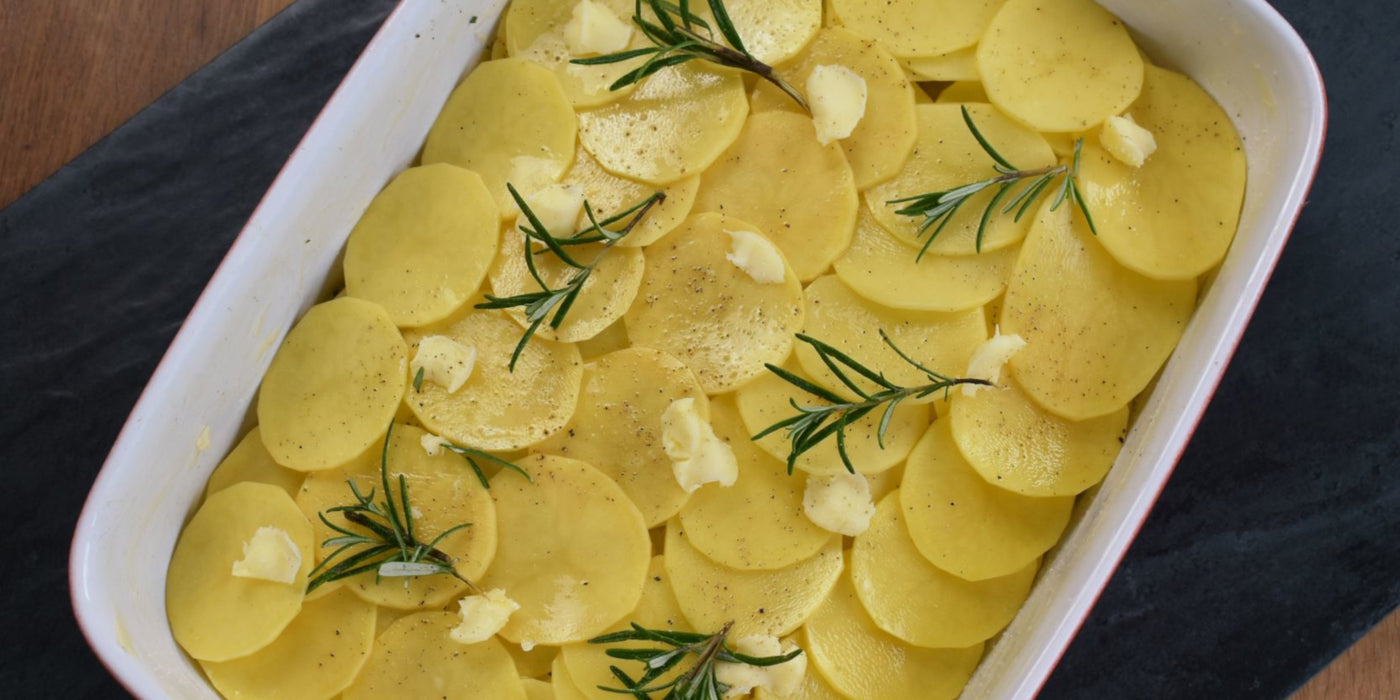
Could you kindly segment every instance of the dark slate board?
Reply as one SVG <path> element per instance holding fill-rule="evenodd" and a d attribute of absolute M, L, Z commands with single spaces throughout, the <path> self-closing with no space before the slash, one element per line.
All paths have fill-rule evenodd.
<path fill-rule="evenodd" d="M 1400 105 L 1400 16 L 1388 0 L 1357 0 L 1340 12 L 1328 3 L 1280 0 L 1276 4 L 1311 44 L 1330 83 L 1333 119 L 1327 155 L 1309 205 L 1220 392 L 1150 520 L 1044 693 L 1047 698 L 1284 698 L 1400 602 L 1400 278 L 1400 240 L 1388 219 L 1400 180 L 1397 134 Z M 0 466 L 7 471 L 0 517 L 5 583 L 0 589 L 0 628 L 7 631 L 6 653 L 0 655 L 0 687 L 7 698 L 111 698 L 123 693 L 88 650 L 73 620 L 67 596 L 67 547 L 82 500 L 123 421 L 182 319 L 279 167 L 393 3 L 388 0 L 302 0 L 0 214 L 0 398 Z"/>

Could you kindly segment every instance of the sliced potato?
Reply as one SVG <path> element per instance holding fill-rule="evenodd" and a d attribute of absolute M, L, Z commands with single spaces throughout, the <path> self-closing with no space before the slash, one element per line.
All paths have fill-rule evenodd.
<path fill-rule="evenodd" d="M 255 426 L 233 449 L 216 468 L 209 478 L 205 491 L 206 497 L 237 483 L 248 481 L 269 484 L 279 487 L 290 495 L 295 496 L 306 474 L 283 467 L 276 463 L 263 444 L 260 429 Z"/>
<path fill-rule="evenodd" d="M 980 81 L 972 81 L 955 81 L 940 91 L 935 102 L 942 104 L 961 104 L 988 103 L 989 101 L 983 86 Z"/>
<path fill-rule="evenodd" d="M 569 674 L 567 666 L 564 662 L 562 655 L 558 655 L 552 663 L 551 680 L 551 686 L 556 700 L 588 700 L 588 696 L 586 696 Z"/>
<path fill-rule="evenodd" d="M 831 0 L 831 7 L 839 17 L 841 25 L 855 33 L 875 39 L 897 57 L 902 58 L 939 56 L 971 46 L 978 41 L 1004 0 Z"/>
<path fill-rule="evenodd" d="M 451 640 L 448 632 L 460 622 L 457 613 L 425 612 L 406 616 L 379 635 L 368 663 L 353 684 L 343 693 L 344 700 L 381 700 L 386 697 L 409 698 L 440 698 L 444 700 L 526 700 L 525 692 L 510 656 L 498 639 L 492 638 L 477 644 L 465 645 Z"/>
<path fill-rule="evenodd" d="M 525 651 L 519 644 L 505 643 L 504 645 L 510 654 L 521 677 L 529 679 L 545 677 L 551 670 L 553 662 L 560 650 L 558 646 L 539 645 L 535 646 L 529 651 Z"/>
<path fill-rule="evenodd" d="M 629 86 L 614 91 L 609 88 L 616 80 L 645 62 L 645 58 L 611 64 L 592 66 L 570 64 L 572 58 L 564 29 L 571 19 L 579 0 L 512 0 L 502 19 L 507 22 L 506 42 L 510 55 L 537 63 L 552 71 L 574 107 L 583 108 L 607 103 L 625 96 L 633 89 Z M 594 0 L 631 27 L 635 3 L 631 0 Z M 634 28 L 627 49 L 633 49 L 652 45 Z"/>
<path fill-rule="evenodd" d="M 257 403 L 258 420 L 264 445 L 279 465 L 300 471 L 327 469 L 348 463 L 379 441 L 395 413 L 407 387 L 407 347 L 386 311 L 375 303 L 344 296 L 312 307 L 288 334 L 263 379 Z"/>
<path fill-rule="evenodd" d="M 556 696 L 551 682 L 534 678 L 523 678 L 522 683 L 526 696 L 526 700 L 555 700 Z"/>
<path fill-rule="evenodd" d="M 846 700 L 846 696 L 840 694 L 825 681 L 810 665 L 803 677 L 802 685 L 793 694 L 786 696 L 780 696 L 761 687 L 755 690 L 754 696 L 755 700 Z"/>
<path fill-rule="evenodd" d="M 592 338 L 577 343 L 581 358 L 586 361 L 590 361 L 607 354 L 628 348 L 631 344 L 626 331 L 625 323 L 620 320 L 609 326 Z"/>
<path fill-rule="evenodd" d="M 665 200 L 653 206 L 642 221 L 624 238 L 615 245 L 622 247 L 643 247 L 651 244 L 679 225 L 691 213 L 700 182 L 698 174 L 678 180 L 660 188 L 615 175 L 603 169 L 587 151 L 579 147 L 573 165 L 561 181 L 567 185 L 576 185 L 582 189 L 586 200 L 601 222 L 643 201 L 658 190 L 665 194 Z M 589 224 L 582 214 L 578 222 L 580 229 Z"/>
<path fill-rule="evenodd" d="M 772 65 L 779 64 L 799 54 L 811 41 L 821 26 L 823 9 L 821 0 L 727 0 L 724 5 L 748 52 L 762 62 Z M 706 2 L 691 2 L 692 8 L 706 7 Z"/>
<path fill-rule="evenodd" d="M 904 59 L 901 63 L 918 81 L 980 81 L 980 74 L 978 70 L 975 47 L 969 47 L 938 56 L 912 58 Z"/>

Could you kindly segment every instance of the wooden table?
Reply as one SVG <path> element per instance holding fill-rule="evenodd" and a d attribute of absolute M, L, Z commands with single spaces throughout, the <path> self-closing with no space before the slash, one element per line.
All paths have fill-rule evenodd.
<path fill-rule="evenodd" d="M 289 0 L 0 0 L 0 24 L 9 38 L 0 45 L 0 145 L 0 208 L 11 202 L 185 77 L 288 5 Z M 1294 700 L 1376 700 L 1400 697 L 1400 612 L 1396 612 L 1294 696 Z"/>

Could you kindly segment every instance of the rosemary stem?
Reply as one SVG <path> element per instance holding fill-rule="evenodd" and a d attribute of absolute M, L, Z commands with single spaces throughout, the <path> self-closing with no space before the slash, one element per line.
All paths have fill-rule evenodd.
<path fill-rule="evenodd" d="M 405 543 L 409 548 L 423 546 L 427 558 L 434 559 L 445 565 L 451 565 L 454 560 L 450 556 L 438 549 L 410 540 Z M 370 518 L 362 513 L 353 511 L 342 512 L 343 517 L 350 522 L 363 527 L 371 527 L 374 523 Z M 454 568 L 453 575 L 456 576 Z"/>

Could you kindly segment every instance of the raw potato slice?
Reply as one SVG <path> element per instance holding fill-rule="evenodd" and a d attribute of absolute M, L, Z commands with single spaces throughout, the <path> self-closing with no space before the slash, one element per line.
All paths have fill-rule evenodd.
<path fill-rule="evenodd" d="M 754 114 L 748 121 L 738 139 L 702 177 L 695 205 L 697 211 L 717 211 L 749 222 L 780 248 L 800 280 L 808 281 L 825 271 L 850 243 L 859 202 L 851 170 L 839 145 L 819 145 L 811 118 L 782 111 Z"/>
<path fill-rule="evenodd" d="M 415 509 L 414 526 L 416 537 L 425 542 L 462 523 L 472 523 L 441 541 L 436 548 L 455 558 L 457 573 L 471 581 L 485 574 L 497 548 L 497 518 L 491 496 L 461 457 L 447 452 L 430 457 L 420 445 L 425 432 L 412 426 L 394 425 L 387 456 L 390 482 L 396 498 L 399 494 L 397 483 L 400 474 L 407 480 L 411 506 Z M 328 512 L 331 508 L 354 503 L 354 496 L 347 482 L 353 479 L 362 494 L 376 493 L 376 503 L 385 501 L 380 471 L 381 451 L 376 451 L 348 469 L 314 473 L 306 479 L 296 500 L 303 514 L 312 522 L 318 563 L 336 549 L 322 546 L 322 542 L 338 535 L 320 520 L 320 513 L 342 527 L 358 531 L 339 514 Z M 370 603 L 398 609 L 416 609 L 445 606 L 461 596 L 467 584 L 449 575 L 378 579 L 372 571 L 347 580 L 345 586 Z M 523 479 L 513 473 L 495 480 Z"/>
<path fill-rule="evenodd" d="M 496 60 L 509 57 L 509 52 L 506 39 L 507 33 L 507 13 L 502 13 L 499 17 L 491 45 L 487 56 L 488 60 Z"/>
<path fill-rule="evenodd" d="M 584 695 L 575 681 L 570 676 L 561 654 L 553 660 L 551 675 L 551 684 L 556 700 L 588 700 L 588 696 Z"/>
<path fill-rule="evenodd" d="M 1126 406 L 1104 416 L 1079 422 L 1065 420 L 1040 408 L 1026 396 L 1015 383 L 1003 378 L 1003 388 L 956 396 L 951 407 L 951 431 L 961 453 L 986 481 L 1004 489 L 1029 496 L 1071 496 L 1082 492 L 1101 481 L 1118 456 L 1127 427 L 1130 409 Z"/>
<path fill-rule="evenodd" d="M 781 284 L 761 284 L 726 258 L 732 242 L 727 231 L 754 231 L 754 227 L 740 220 L 713 213 L 694 215 L 670 234 L 646 249 L 647 268 L 639 298 L 624 317 L 629 337 L 635 345 L 659 349 L 674 355 L 694 371 L 708 395 L 733 390 L 764 373 L 764 363 L 780 363 L 788 356 L 794 343 L 793 334 L 802 327 L 804 316 L 801 287 L 790 266 Z"/>
<path fill-rule="evenodd" d="M 600 222 L 643 201 L 659 190 L 665 194 L 665 200 L 653 206 L 644 219 L 624 238 L 615 245 L 627 248 L 650 245 L 680 224 L 691 213 L 700 182 L 698 174 L 679 180 L 660 188 L 615 175 L 603 169 L 587 151 L 580 147 L 577 151 L 574 164 L 561 181 L 567 185 L 578 185 Z M 586 217 L 581 215 L 578 223 L 580 229 L 588 225 Z"/>
<path fill-rule="evenodd" d="M 981 308 L 952 313 L 898 311 L 877 305 L 855 294 L 833 274 L 816 279 L 808 286 L 805 294 L 808 312 L 804 333 L 841 351 L 900 386 L 911 387 L 927 385 L 931 380 L 922 372 L 904 361 L 882 341 L 878 331 L 882 329 L 903 352 L 933 370 L 951 376 L 961 376 L 974 349 L 987 338 L 985 317 Z M 798 344 L 795 355 L 805 373 L 821 385 L 844 396 L 849 391 L 825 365 L 811 345 Z M 942 401 L 943 393 L 937 393 L 926 398 L 924 402 Z"/>
<path fill-rule="evenodd" d="M 525 690 L 526 700 L 555 700 L 556 696 L 550 682 L 533 678 L 522 679 L 522 686 Z"/>
<path fill-rule="evenodd" d="M 861 603 L 879 628 L 903 641 L 916 646 L 936 648 L 965 648 L 986 640 L 998 633 L 1012 620 L 1027 596 L 1039 565 L 1038 560 L 1012 575 L 972 583 L 938 569 L 922 557 L 909 535 L 902 517 L 899 494 L 896 490 L 879 503 L 869 530 L 855 538 L 851 556 L 851 577 Z"/>
<path fill-rule="evenodd" d="M 817 554 L 831 538 L 831 533 L 811 522 L 804 514 L 803 499 L 806 478 L 801 474 L 788 475 L 784 464 L 752 444 L 732 398 L 723 396 L 711 403 L 711 422 L 717 436 L 731 446 L 738 462 L 739 477 L 733 486 L 709 485 L 694 493 L 679 518 L 691 546 L 718 564 L 741 570 L 774 570 L 792 566 Z"/>
<path fill-rule="evenodd" d="M 822 23 L 822 0 L 727 0 L 724 5 L 748 52 L 762 62 L 771 65 L 779 64 L 799 54 L 815 36 Z M 706 8 L 706 2 L 691 2 L 692 8 Z"/>
<path fill-rule="evenodd" d="M 979 581 L 1010 575 L 1027 567 L 1057 542 L 1069 519 L 1074 502 L 1073 496 L 1034 498 L 1007 491 L 988 483 L 964 460 L 952 438 L 948 418 L 936 421 L 910 455 L 899 494 L 908 533 L 920 553 L 935 566 L 964 580 Z"/>
<path fill-rule="evenodd" d="M 663 70 L 646 79 L 638 89 L 626 98 L 579 114 L 579 136 L 582 144 L 606 170 L 619 175 L 657 185 L 668 184 L 702 172 L 721 155 L 738 136 L 748 114 L 748 101 L 739 72 L 703 67 L 701 60 L 688 63 Z"/>
<path fill-rule="evenodd" d="M 492 638 L 478 644 L 464 645 L 451 640 L 448 632 L 461 621 L 456 613 L 426 612 L 405 616 L 379 635 L 369 662 L 355 681 L 344 693 L 343 700 L 381 700 L 386 697 L 403 698 L 439 698 L 443 700 L 525 700 L 525 692 L 510 656 L 498 639 Z"/>
<path fill-rule="evenodd" d="M 831 0 L 831 7 L 839 17 L 841 25 L 855 33 L 875 39 L 897 57 L 904 58 L 941 56 L 973 45 L 979 40 L 1004 0 L 887 0 L 883 3 L 872 0 Z"/>
<path fill-rule="evenodd" d="M 458 444 L 483 450 L 504 451 L 526 448 L 557 432 L 569 421 L 575 409 L 582 375 L 582 362 L 576 346 L 533 337 L 523 351 L 513 373 L 509 367 L 511 358 L 523 330 L 502 311 L 472 311 L 445 326 L 405 333 L 405 338 L 414 349 L 423 336 L 443 334 L 478 351 L 475 368 L 467 383 L 452 395 L 434 383 L 424 383 L 421 389 L 409 392 L 406 401 L 425 428 Z"/>
<path fill-rule="evenodd" d="M 897 408 L 887 428 L 884 447 L 880 446 L 877 433 L 882 411 L 873 412 L 847 428 L 846 450 L 858 472 L 867 475 L 880 474 L 898 465 L 913 447 L 928 424 L 931 415 L 927 405 L 905 402 Z M 739 389 L 736 394 L 737 406 L 749 435 L 757 434 L 772 425 L 797 413 L 790 402 L 795 401 L 800 406 L 829 405 L 826 401 L 801 390 L 772 373 L 765 373 L 762 377 Z M 796 463 L 796 469 L 811 474 L 835 474 L 847 471 L 838 453 L 835 440 L 830 440 L 802 455 Z M 785 464 L 791 449 L 791 442 L 784 431 L 777 431 L 754 443 L 762 450 Z M 801 376 L 803 372 L 790 359 L 783 368 Z"/>
<path fill-rule="evenodd" d="M 1128 113 L 1156 138 L 1157 149 L 1139 169 L 1123 164 L 1105 152 L 1096 138 L 1086 139 L 1080 173 L 1083 190 L 1099 232 L 1098 240 L 1119 262 L 1143 275 L 1159 279 L 1190 279 L 1215 267 L 1224 258 L 1237 229 L 1245 189 L 1246 166 L 1242 143 L 1226 112 L 1189 77 L 1148 65 L 1142 93 Z"/>
<path fill-rule="evenodd" d="M 312 528 L 290 497 L 278 487 L 248 482 L 234 485 L 210 496 L 188 523 L 175 546 L 166 577 L 166 609 L 174 638 L 189 655 L 203 661 L 224 661 L 246 656 L 272 643 L 302 608 L 305 579 L 313 564 Z M 279 528 L 288 534 L 302 555 L 296 579 L 291 584 L 232 576 L 232 565 L 244 556 L 243 546 L 262 527 Z"/>
<path fill-rule="evenodd" d="M 835 274 L 853 291 L 871 301 L 895 309 L 950 312 L 962 311 L 982 306 L 999 296 L 1004 290 L 1019 249 L 1014 246 L 970 256 L 948 256 L 927 254 L 920 260 L 916 252 L 878 224 L 868 210 L 862 208 L 857 220 L 855 236 L 849 249 L 834 264 Z"/>
<path fill-rule="evenodd" d="M 543 677 L 550 672 L 554 660 L 561 648 L 555 646 L 537 645 L 527 652 L 519 644 L 505 643 L 504 645 L 512 657 L 518 672 L 522 678 L 538 678 Z"/>
<path fill-rule="evenodd" d="M 256 410 L 264 444 L 277 463 L 302 472 L 336 467 L 350 462 L 381 439 L 406 391 L 408 349 L 388 315 L 378 304 L 344 296 L 312 307 L 288 334 L 262 381 Z"/>
<path fill-rule="evenodd" d="M 680 361 L 661 351 L 638 347 L 606 354 L 585 366 L 582 393 L 571 425 L 533 448 L 537 451 L 579 459 L 595 466 L 615 481 L 640 510 L 648 528 L 660 525 L 680 510 L 690 496 L 677 485 L 670 460 L 662 446 L 661 416 L 675 399 L 695 398 L 700 416 L 708 417 L 708 400 L 695 375 Z"/>
<path fill-rule="evenodd" d="M 779 696 L 763 688 L 758 688 L 754 694 L 755 700 L 846 700 L 846 698 L 831 687 L 809 663 L 807 671 L 804 675 L 802 684 L 794 694 L 787 696 Z"/>
<path fill-rule="evenodd" d="M 630 340 L 627 335 L 625 323 L 619 320 L 608 327 L 592 338 L 576 343 L 583 360 L 590 361 L 609 353 L 625 349 L 630 347 Z"/>
<path fill-rule="evenodd" d="M 499 635 L 518 644 L 563 644 L 585 640 L 601 633 L 636 607 L 644 586 L 645 573 L 650 560 L 650 539 L 640 512 L 610 478 L 584 462 L 554 456 L 534 455 L 517 462 L 532 477 L 532 483 L 520 478 L 496 479 L 493 484 L 499 527 L 499 545 L 492 567 L 478 585 L 483 591 L 501 587 L 519 606 Z"/>
<path fill-rule="evenodd" d="M 594 66 L 574 65 L 563 29 L 570 21 L 580 0 L 512 0 L 502 22 L 507 21 L 506 42 L 510 55 L 542 65 L 552 71 L 574 107 L 583 108 L 607 103 L 625 96 L 632 90 L 631 86 L 614 91 L 608 89 L 616 80 L 645 62 L 645 58 L 613 64 Z M 632 26 L 633 0 L 594 0 L 605 7 L 620 20 Z M 634 27 L 628 49 L 652 45 Z"/>
<path fill-rule="evenodd" d="M 993 160 L 980 146 L 964 121 L 960 105 L 934 104 L 917 106 L 919 135 L 914 154 L 895 178 L 866 192 L 866 205 L 880 225 L 909 245 L 921 250 L 938 225 L 920 234 L 924 217 L 899 215 L 895 212 L 903 206 L 889 201 L 955 188 L 997 176 Z M 965 105 L 978 129 L 1000 154 L 1018 168 L 1030 170 L 1057 165 L 1056 156 L 1041 136 L 1012 122 L 989 105 Z M 977 232 L 984 212 L 997 188 L 989 188 L 968 198 L 927 249 L 931 253 L 945 255 L 972 255 L 978 253 Z M 991 217 L 981 245 L 981 252 L 985 253 L 1013 245 L 1023 239 L 1032 218 L 1026 215 L 1019 223 L 1010 213 Z M 1016 195 L 1028 182 L 1013 188 L 1005 201 Z"/>
<path fill-rule="evenodd" d="M 805 624 L 806 650 L 810 660 L 808 675 L 820 675 L 837 691 L 850 698 L 879 698 L 883 700 L 952 700 L 958 697 L 982 656 L 983 644 L 977 643 L 965 648 L 933 649 L 912 646 L 880 630 L 862 606 L 849 577 L 843 574 L 832 592 Z"/>
<path fill-rule="evenodd" d="M 1009 283 L 1001 315 L 1002 333 L 1021 335 L 1028 345 L 1008 362 L 1024 392 L 1044 408 L 1069 420 L 1084 420 L 1115 413 L 1146 387 L 1175 347 L 1194 308 L 1196 293 L 1195 281 L 1157 281 L 1142 277 L 1117 264 L 1091 235 L 1081 217 L 1068 205 L 1051 212 L 1048 199 L 1038 214 Z"/>
<path fill-rule="evenodd" d="M 904 59 L 901 63 L 918 81 L 980 81 L 980 74 L 978 70 L 975 47 L 970 47 L 939 56 Z"/>
<path fill-rule="evenodd" d="M 988 103 L 989 100 L 981 83 L 976 81 L 958 81 L 952 83 L 941 91 L 936 99 L 936 103 L 943 104 L 957 104 Z"/>
<path fill-rule="evenodd" d="M 1136 99 L 1143 83 L 1143 61 L 1124 24 L 1092 0 L 1008 0 L 992 21 L 977 49 L 978 64 L 990 101 L 1012 117 L 1042 132 L 1068 132 L 1084 130 L 1124 110 Z"/>
<path fill-rule="evenodd" d="M 445 161 L 477 172 L 495 199 L 501 216 L 511 216 L 517 209 L 505 186 L 509 180 L 524 196 L 545 185 L 558 181 L 570 166 L 574 154 L 578 119 L 552 71 L 518 57 L 480 63 L 454 90 L 426 138 L 422 160 L 425 165 Z"/>
<path fill-rule="evenodd" d="M 348 238 L 344 263 L 347 296 L 370 300 L 384 307 L 397 326 L 410 327 L 436 322 L 452 314 L 477 292 L 499 245 L 499 211 L 480 175 L 447 163 L 407 169 L 394 178 L 373 200 Z"/>
<path fill-rule="evenodd" d="M 877 43 L 838 28 L 820 30 L 812 42 L 795 60 L 781 68 L 781 75 L 801 91 L 817 65 L 840 65 L 859 75 L 865 82 L 867 90 L 866 113 L 849 137 L 839 141 L 846 156 L 857 188 L 864 190 L 895 175 L 913 150 L 917 130 L 913 110 L 915 93 L 896 59 Z M 792 99 L 765 81 L 759 81 L 754 89 L 752 103 L 754 111 L 785 110 L 806 116 Z"/>
<path fill-rule="evenodd" d="M 641 250 L 634 248 L 619 248 L 605 252 L 602 244 L 571 247 L 568 252 L 579 263 L 586 264 L 603 254 L 559 328 L 554 330 L 547 322 L 538 328 L 535 337 L 574 343 L 592 338 L 620 319 L 633 302 L 643 278 L 644 260 Z M 511 227 L 505 235 L 500 254 L 489 273 L 493 295 L 502 298 L 540 291 L 539 283 L 533 277 L 525 259 L 526 237 L 517 227 Z M 564 288 L 579 271 L 549 252 L 534 257 L 535 270 L 554 289 Z M 524 329 L 530 325 L 522 308 L 505 311 Z M 542 245 L 537 241 L 529 242 L 537 250 Z"/>
<path fill-rule="evenodd" d="M 818 554 L 792 566 L 774 571 L 742 571 L 714 563 L 693 547 L 679 522 L 673 519 L 667 526 L 665 549 L 666 566 L 678 603 L 693 628 L 697 630 L 719 630 L 727 622 L 734 621 L 729 637 L 736 639 L 751 635 L 787 635 L 797 629 L 811 614 L 832 589 L 844 566 L 840 536 L 833 535 Z"/>
<path fill-rule="evenodd" d="M 248 481 L 268 484 L 279 487 L 294 498 L 306 474 L 279 466 L 267 451 L 262 441 L 260 428 L 254 427 L 223 460 L 211 475 L 206 486 L 206 497 L 237 483 Z"/>
<path fill-rule="evenodd" d="M 204 662 L 200 665 L 215 687 L 225 698 L 257 698 L 269 700 L 317 700 L 333 697 L 351 684 L 369 658 L 375 635 L 376 607 L 343 590 L 317 600 L 307 602 L 300 613 L 273 643 L 249 656 L 225 662 Z"/>

